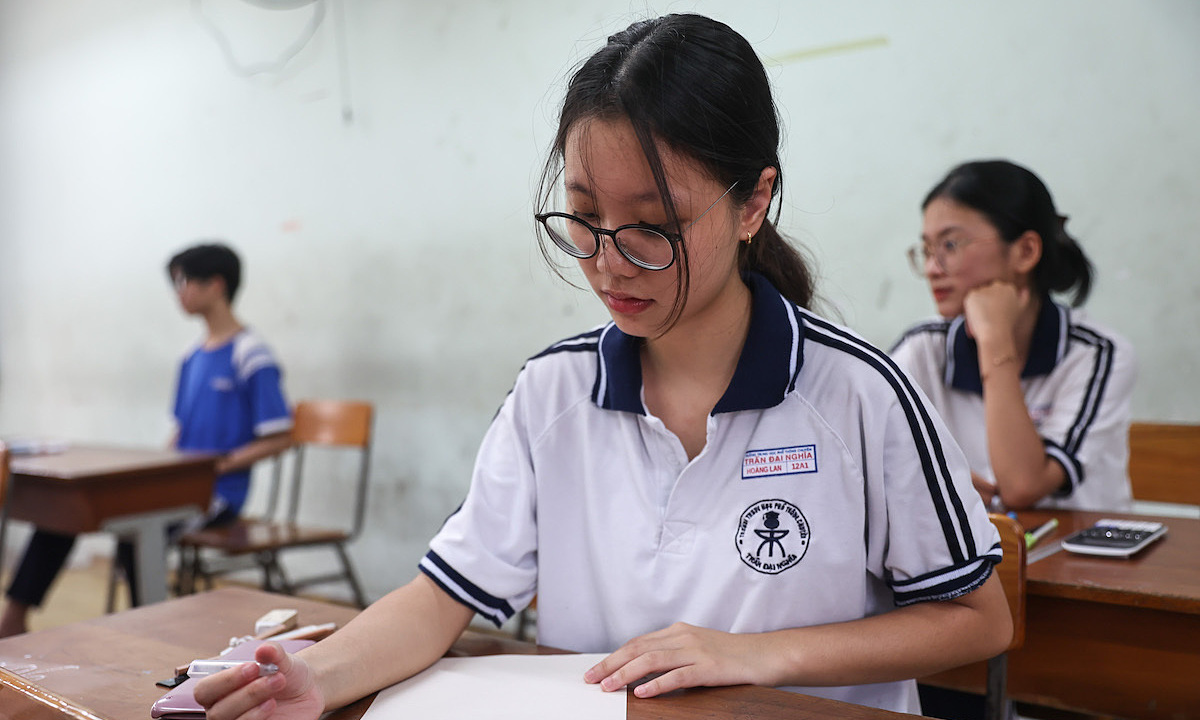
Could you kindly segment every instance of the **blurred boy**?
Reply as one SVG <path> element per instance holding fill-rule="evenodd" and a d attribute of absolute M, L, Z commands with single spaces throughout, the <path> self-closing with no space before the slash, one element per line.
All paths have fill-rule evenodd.
<path fill-rule="evenodd" d="M 218 476 L 210 508 L 196 526 L 213 527 L 230 524 L 237 518 L 248 495 L 251 465 L 256 461 L 287 449 L 292 417 L 281 387 L 281 370 L 268 346 L 233 315 L 232 303 L 240 284 L 241 266 L 237 254 L 222 244 L 201 244 L 182 251 L 171 259 L 166 267 L 184 312 L 203 318 L 207 331 L 202 341 L 187 354 L 181 366 L 174 403 L 176 433 L 172 443 L 177 449 L 218 454 L 216 469 Z M 28 610 L 39 605 L 64 565 L 77 537 L 38 530 L 31 538 L 7 593 L 8 601 L 0 618 L 0 638 L 25 632 Z M 132 544 L 120 542 L 117 557 L 129 581 L 132 604 L 138 604 Z"/>

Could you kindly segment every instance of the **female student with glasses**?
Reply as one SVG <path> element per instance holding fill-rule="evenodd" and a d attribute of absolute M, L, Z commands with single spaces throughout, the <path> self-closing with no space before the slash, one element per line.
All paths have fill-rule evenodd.
<path fill-rule="evenodd" d="M 967 162 L 954 169 L 929 192 L 923 203 L 922 243 L 908 251 L 915 270 L 928 281 L 940 319 L 909 328 L 890 354 L 921 385 L 967 455 L 977 490 L 995 508 L 1062 507 L 1095 510 L 1124 510 L 1132 503 L 1127 471 L 1130 400 L 1137 368 L 1132 347 L 1122 338 L 1051 298 L 1051 293 L 1073 293 L 1072 306 L 1084 302 L 1093 283 L 1093 268 L 1077 242 L 1069 235 L 1046 186 L 1032 171 L 1005 160 Z"/>
<path fill-rule="evenodd" d="M 972 486 L 964 459 L 907 379 L 884 354 L 853 334 L 807 311 L 812 292 L 809 270 L 767 215 L 781 187 L 778 122 L 766 73 L 748 42 L 724 24 L 697 15 L 674 15 L 632 24 L 586 61 L 570 81 L 540 195 L 544 253 L 576 262 L 613 321 L 556 345 L 527 361 L 482 443 L 468 497 L 433 539 L 415 580 L 376 602 L 340 632 L 293 657 L 269 644 L 258 651 L 258 661 L 278 664 L 280 673 L 259 679 L 253 664 L 210 677 L 195 689 L 210 717 L 311 717 L 417 673 L 443 655 L 476 612 L 500 624 L 537 596 L 539 642 L 569 650 L 611 653 L 580 679 L 615 692 L 649 676 L 633 693 L 646 698 L 684 687 L 751 683 L 785 688 L 916 713 L 915 676 L 991 656 L 1012 636 L 1007 607 L 992 567 L 999 557 L 996 535 Z"/>

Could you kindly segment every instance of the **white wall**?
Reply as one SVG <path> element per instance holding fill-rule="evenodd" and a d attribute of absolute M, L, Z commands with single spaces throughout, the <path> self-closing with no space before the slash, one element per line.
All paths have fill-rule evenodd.
<path fill-rule="evenodd" d="M 1090 312 L 1133 339 L 1143 360 L 1135 414 L 1149 418 L 1200 421 L 1200 389 L 1187 371 L 1200 352 L 1199 217 L 1193 206 L 1200 193 L 1200 5 L 1187 0 L 1022 0 L 1007 3 L 778 1 L 624 2 L 327 0 L 330 12 L 312 40 L 281 73 L 246 77 L 233 71 L 200 21 L 197 6 L 220 27 L 243 63 L 272 60 L 300 33 L 313 8 L 273 11 L 235 0 L 39 0 L 0 0 L 0 433 L 157 445 L 169 436 L 168 408 L 178 356 L 202 328 L 179 314 L 161 266 L 173 252 L 199 238 L 223 237 L 240 249 L 248 270 L 239 313 L 269 339 L 285 363 L 290 396 L 363 396 L 379 406 L 368 532 L 352 549 L 373 597 L 409 578 L 428 538 L 463 496 L 477 443 L 525 357 L 604 318 L 598 304 L 545 271 L 531 238 L 531 195 L 566 74 L 611 32 L 648 13 L 697 10 L 727 21 L 747 36 L 768 62 L 786 127 L 784 228 L 809 248 L 818 261 L 826 310 L 885 347 L 910 322 L 933 311 L 924 287 L 904 265 L 903 249 L 919 235 L 919 198 L 952 164 L 975 157 L 1006 156 L 1030 166 L 1046 180 L 1100 273 Z M 805 52 L 862 40 L 855 50 Z"/>

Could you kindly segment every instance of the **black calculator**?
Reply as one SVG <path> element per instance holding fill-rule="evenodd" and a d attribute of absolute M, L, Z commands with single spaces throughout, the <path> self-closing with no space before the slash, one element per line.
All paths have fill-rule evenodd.
<path fill-rule="evenodd" d="M 1098 521 L 1091 527 L 1073 533 L 1062 541 L 1062 547 L 1068 551 L 1085 554 L 1121 557 L 1129 557 L 1165 535 L 1167 531 L 1166 526 L 1161 522 L 1115 519 L 1103 519 Z"/>

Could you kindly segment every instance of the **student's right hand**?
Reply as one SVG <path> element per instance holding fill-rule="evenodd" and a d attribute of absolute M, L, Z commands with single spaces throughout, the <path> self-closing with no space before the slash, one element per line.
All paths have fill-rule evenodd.
<path fill-rule="evenodd" d="M 285 652 L 279 644 L 267 642 L 255 650 L 255 659 L 260 663 L 273 663 L 280 669 L 275 674 L 259 677 L 258 666 L 249 662 L 202 679 L 196 686 L 194 693 L 196 699 L 206 710 L 206 720 L 260 720 L 266 718 L 276 718 L 282 720 L 316 720 L 324 710 L 324 699 L 311 668 L 303 659 Z"/>

